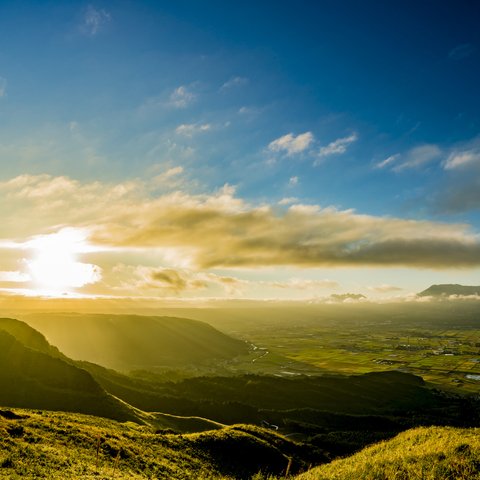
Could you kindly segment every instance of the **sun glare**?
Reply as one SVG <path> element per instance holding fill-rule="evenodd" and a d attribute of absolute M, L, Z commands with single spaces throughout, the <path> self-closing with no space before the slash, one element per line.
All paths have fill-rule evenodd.
<path fill-rule="evenodd" d="M 28 269 L 37 292 L 42 294 L 53 295 L 62 295 L 87 284 L 97 282 L 101 277 L 100 268 L 96 265 L 78 262 L 78 254 L 87 252 L 91 249 L 86 240 L 85 232 L 75 229 L 65 229 L 54 234 L 37 237 L 29 242 L 28 246 L 34 251 L 33 258 L 27 260 Z"/>

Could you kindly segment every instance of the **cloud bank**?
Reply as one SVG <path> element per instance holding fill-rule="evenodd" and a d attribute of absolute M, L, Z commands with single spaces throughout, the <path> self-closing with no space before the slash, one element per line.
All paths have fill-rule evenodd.
<path fill-rule="evenodd" d="M 64 226 L 85 227 L 90 233 L 90 241 L 107 249 L 140 249 L 169 251 L 171 263 L 201 269 L 232 267 L 298 266 L 303 267 L 336 266 L 402 266 L 435 268 L 480 266 L 480 236 L 467 225 L 364 215 L 352 211 L 314 205 L 293 204 L 287 207 L 266 204 L 253 205 L 235 195 L 234 188 L 227 186 L 210 194 L 191 194 L 179 191 L 159 195 L 149 182 L 138 180 L 116 184 L 96 182 L 84 183 L 65 177 L 23 175 L 0 183 L 2 230 L 3 240 L 21 240 L 33 235 L 55 231 Z"/>

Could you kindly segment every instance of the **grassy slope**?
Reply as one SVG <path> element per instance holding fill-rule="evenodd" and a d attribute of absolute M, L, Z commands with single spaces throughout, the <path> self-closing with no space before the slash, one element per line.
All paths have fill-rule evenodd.
<path fill-rule="evenodd" d="M 413 429 L 400 434 L 394 439 L 371 446 L 348 458 L 342 459 L 316 468 L 304 474 L 298 476 L 295 480 L 385 480 L 390 479 L 405 480 L 409 479 L 438 480 L 452 479 L 461 480 L 480 480 L 480 429 L 463 429 L 431 427 Z"/>
<path fill-rule="evenodd" d="M 28 347 L 51 355 L 57 357 L 63 357 L 63 355 L 59 352 L 57 348 L 49 344 L 45 337 L 39 332 L 28 325 L 24 322 L 11 318 L 0 318 L 0 330 L 3 330 L 9 333 L 24 345 Z"/>
<path fill-rule="evenodd" d="M 289 459 L 293 458 L 291 473 L 326 461 L 319 453 L 314 454 L 304 447 L 270 431 L 252 426 L 239 425 L 201 433 L 175 435 L 162 432 L 154 432 L 151 428 L 128 422 L 124 423 L 82 415 L 20 410 L 10 411 L 0 410 L 0 477 L 14 480 L 40 478 L 47 478 L 52 480 L 97 478 L 138 479 L 154 478 L 165 479 L 216 479 L 283 478 Z M 376 444 L 350 457 L 323 464 L 295 477 L 295 480 L 406 480 L 412 479 L 435 480 L 480 480 L 480 429 L 460 429 L 440 427 L 410 429 L 389 441 Z M 261 470 L 264 475 L 254 475 Z"/>
<path fill-rule="evenodd" d="M 147 411 L 161 411 L 183 415 L 193 408 L 192 402 L 234 403 L 249 406 L 253 409 L 281 410 L 307 408 L 346 413 L 375 413 L 379 411 L 407 410 L 436 405 L 440 402 L 433 392 L 426 387 L 421 378 L 395 371 L 369 374 L 357 376 L 334 376 L 283 378 L 254 375 L 241 375 L 229 377 L 196 377 L 177 382 L 153 382 L 149 384 L 146 380 L 129 378 L 111 372 L 85 365 L 104 388 L 133 405 Z M 221 412 L 217 409 L 211 418 L 221 421 L 228 421 L 218 416 Z"/>
<path fill-rule="evenodd" d="M 106 392 L 93 378 L 88 372 L 68 363 L 62 359 L 53 357 L 49 354 L 30 348 L 21 343 L 8 333 L 0 329 L 0 403 L 12 406 L 32 408 L 44 408 L 89 413 L 122 420 L 132 420 L 136 418 L 134 410 Z"/>
<path fill-rule="evenodd" d="M 296 469 L 304 468 L 311 462 L 317 463 L 325 459 L 319 455 L 314 456 L 310 450 L 270 431 L 252 426 L 240 425 L 202 433 L 175 435 L 154 432 L 151 428 L 128 422 L 123 424 L 104 419 L 82 415 L 16 410 L 17 418 L 5 418 L 1 414 L 11 417 L 8 411 L 0 411 L 0 478 L 18 479 L 42 478 L 55 479 L 112 478 L 116 463 L 115 478 L 132 479 L 154 478 L 165 479 L 184 479 L 249 478 L 260 470 L 280 474 L 285 471 L 290 457 L 294 457 Z M 97 462 L 97 446 L 99 451 Z"/>
<path fill-rule="evenodd" d="M 55 345 L 70 358 L 92 362 L 111 368 L 122 370 L 146 369 L 164 366 L 177 366 L 231 358 L 249 352 L 246 343 L 227 336 L 204 322 L 182 318 L 168 317 L 151 317 L 131 315 L 107 315 L 67 313 L 63 314 L 41 314 L 24 317 L 27 323 L 45 335 L 51 344 Z"/>
<path fill-rule="evenodd" d="M 108 393 L 89 372 L 82 368 L 82 362 L 76 362 L 63 355 L 57 348 L 50 345 L 43 335 L 23 322 L 14 319 L 0 318 L 0 404 L 25 408 L 38 408 L 91 414 L 123 421 L 128 420 L 151 425 L 158 429 L 170 429 L 181 433 L 205 431 L 223 427 L 224 425 L 204 418 L 191 416 L 186 417 L 159 413 L 144 413 Z M 111 375 L 123 376 L 112 371 Z M 105 370 L 101 367 L 92 365 L 98 369 Z"/>

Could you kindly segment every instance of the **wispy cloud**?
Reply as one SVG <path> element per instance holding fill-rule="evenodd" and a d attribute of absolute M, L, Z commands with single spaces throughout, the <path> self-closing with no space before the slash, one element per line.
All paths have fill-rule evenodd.
<path fill-rule="evenodd" d="M 247 106 L 243 106 L 239 108 L 238 113 L 238 114 L 243 115 L 254 115 L 258 113 L 259 113 L 260 110 L 255 107 Z"/>
<path fill-rule="evenodd" d="M 460 60 L 466 58 L 470 56 L 474 53 L 476 49 L 475 46 L 469 43 L 465 43 L 456 46 L 449 51 L 448 56 L 451 59 L 456 60 Z"/>
<path fill-rule="evenodd" d="M 167 184 L 171 186 L 178 186 L 180 183 L 180 179 L 178 178 L 184 171 L 184 167 L 180 166 L 170 168 L 161 174 L 156 175 L 151 179 L 151 183 L 155 186 L 159 187 Z"/>
<path fill-rule="evenodd" d="M 299 183 L 299 177 L 297 176 L 293 176 L 289 178 L 288 185 L 289 187 L 293 187 L 298 185 Z"/>
<path fill-rule="evenodd" d="M 171 94 L 169 100 L 170 105 L 176 108 L 185 108 L 195 100 L 196 96 L 187 86 L 181 85 L 174 90 Z"/>
<path fill-rule="evenodd" d="M 437 145 L 431 144 L 426 144 L 410 149 L 403 157 L 402 155 L 403 161 L 395 166 L 391 169 L 396 172 L 400 172 L 411 169 L 418 169 L 441 157 L 442 151 Z"/>
<path fill-rule="evenodd" d="M 368 286 L 367 289 L 373 292 L 380 293 L 389 293 L 401 291 L 403 290 L 403 288 L 392 285 L 386 284 L 381 284 L 383 285 L 372 286 Z"/>
<path fill-rule="evenodd" d="M 375 164 L 375 168 L 379 169 L 383 169 L 387 167 L 392 165 L 394 163 L 400 158 L 400 154 L 394 154 Z"/>
<path fill-rule="evenodd" d="M 224 91 L 230 89 L 234 87 L 238 87 L 246 85 L 249 81 L 247 77 L 236 76 L 231 78 L 223 84 L 220 88 L 221 91 Z"/>
<path fill-rule="evenodd" d="M 301 279 L 297 278 L 293 278 L 286 281 L 264 281 L 260 284 L 276 288 L 287 289 L 307 290 L 328 289 L 335 289 L 340 287 L 340 284 L 336 281 L 327 279 L 315 280 Z"/>
<path fill-rule="evenodd" d="M 7 81 L 4 77 L 0 77 L 0 98 L 6 96 Z"/>
<path fill-rule="evenodd" d="M 350 135 L 345 137 L 339 138 L 325 146 L 320 148 L 318 154 L 318 158 L 315 160 L 314 165 L 315 166 L 319 165 L 322 161 L 323 157 L 334 155 L 344 154 L 347 150 L 348 146 L 354 142 L 358 139 L 358 135 L 355 132 Z"/>
<path fill-rule="evenodd" d="M 340 287 L 339 282 L 328 279 L 310 279 L 292 278 L 282 281 L 246 280 L 232 276 L 220 275 L 210 272 L 200 272 L 189 269 L 182 268 L 138 266 L 119 264 L 112 269 L 111 285 L 117 290 L 124 290 L 124 293 L 140 293 L 146 290 L 154 290 L 160 294 L 166 295 L 196 292 L 202 290 L 213 290 L 220 289 L 230 295 L 243 294 L 246 290 L 255 291 L 269 289 L 277 289 L 295 291 L 333 290 Z"/>
<path fill-rule="evenodd" d="M 285 197 L 278 201 L 279 206 L 280 205 L 288 205 L 299 202 L 298 201 L 298 198 L 294 197 Z"/>
<path fill-rule="evenodd" d="M 153 267 L 142 265 L 127 265 L 120 263 L 113 268 L 111 274 L 112 278 L 108 278 L 111 287 L 116 290 L 125 293 L 142 293 L 142 291 L 155 290 L 157 294 L 162 294 L 166 295 L 177 294 L 187 291 L 203 290 L 208 287 L 208 283 L 197 277 L 196 273 L 191 271 L 177 268 L 157 267 Z"/>
<path fill-rule="evenodd" d="M 313 134 L 309 131 L 305 132 L 296 136 L 292 133 L 289 133 L 278 138 L 269 143 L 268 148 L 271 152 L 275 152 L 284 153 L 288 156 L 290 156 L 301 153 L 307 150 L 314 140 Z"/>
<path fill-rule="evenodd" d="M 212 125 L 207 123 L 205 124 L 182 124 L 178 126 L 175 130 L 176 134 L 185 136 L 190 137 L 198 133 L 202 133 L 211 130 Z"/>
<path fill-rule="evenodd" d="M 91 37 L 95 36 L 102 31 L 107 24 L 111 22 L 111 14 L 104 9 L 98 9 L 91 5 L 86 8 L 80 28 L 81 32 L 86 35 Z"/>
<path fill-rule="evenodd" d="M 456 151 L 452 152 L 447 159 L 444 164 L 445 170 L 450 170 L 463 169 L 476 166 L 480 166 L 480 149 L 469 149 L 471 150 Z"/>

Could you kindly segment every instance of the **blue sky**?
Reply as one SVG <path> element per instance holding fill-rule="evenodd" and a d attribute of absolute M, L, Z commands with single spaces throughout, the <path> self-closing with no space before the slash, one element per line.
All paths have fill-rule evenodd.
<path fill-rule="evenodd" d="M 337 1 L 173 2 L 4 2 L 0 4 L 0 173 L 4 198 L 19 197 L 12 205 L 4 200 L 3 211 L 17 212 L 26 206 L 15 178 L 28 175 L 31 183 L 44 189 L 27 212 L 34 212 L 41 200 L 55 206 L 50 192 L 92 191 L 96 181 L 108 192 L 134 183 L 139 212 L 152 200 L 176 191 L 193 198 L 222 197 L 222 191 L 248 209 L 269 208 L 281 217 L 291 205 L 325 209 L 357 215 L 418 222 L 415 238 L 428 242 L 449 232 L 462 231 L 461 245 L 453 244 L 438 254 L 455 250 L 460 261 L 421 264 L 398 255 L 372 262 L 380 285 L 400 284 L 404 291 L 431 280 L 478 282 L 480 215 L 480 34 L 477 24 L 480 8 L 475 2 L 420 1 Z M 288 264 L 261 257 L 259 269 L 233 274 L 229 268 L 237 268 L 254 260 L 196 262 L 193 275 L 214 271 L 250 282 L 305 278 L 317 281 L 335 278 L 339 288 L 366 288 L 361 281 L 372 260 L 347 262 L 339 270 L 335 259 L 295 260 Z M 100 222 L 92 217 L 62 219 L 51 211 L 30 231 L 15 225 L 3 235 L 4 240 L 20 242 L 64 228 L 89 228 Z M 181 268 L 160 259 L 151 244 L 139 241 L 138 248 L 149 249 L 149 259 L 133 260 L 129 267 L 138 268 Z M 375 237 L 377 226 L 348 243 L 348 252 Z M 104 280 L 115 265 L 111 259 L 102 268 Z M 17 264 L 0 266 L 6 272 L 22 270 Z M 316 233 L 303 231 L 300 249 L 305 248 L 305 238 Z M 328 235 L 329 229 L 319 227 L 316 235 Z M 416 270 L 417 283 L 406 280 Z M 97 234 L 97 242 L 113 243 Z M 90 195 L 79 202 L 96 202 Z M 157 177 L 156 189 L 147 183 Z M 49 179 L 38 183 L 41 175 Z"/>

